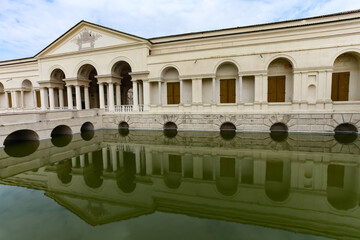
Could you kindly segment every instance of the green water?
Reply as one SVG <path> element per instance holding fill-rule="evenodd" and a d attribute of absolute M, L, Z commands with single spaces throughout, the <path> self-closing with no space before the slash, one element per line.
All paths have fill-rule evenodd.
<path fill-rule="evenodd" d="M 0 239 L 295 239 L 360 239 L 360 234 L 360 140 L 355 136 L 342 136 L 299 134 L 284 134 L 188 132 L 128 131 L 103 130 L 38 142 L 12 143 L 0 151 Z"/>

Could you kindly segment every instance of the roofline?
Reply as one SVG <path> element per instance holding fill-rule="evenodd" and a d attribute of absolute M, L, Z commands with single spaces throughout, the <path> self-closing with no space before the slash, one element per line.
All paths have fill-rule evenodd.
<path fill-rule="evenodd" d="M 133 37 L 141 39 L 147 41 L 151 43 L 152 42 L 148 39 L 131 34 L 127 33 L 114 29 L 97 24 L 86 21 L 84 20 L 82 20 L 76 24 L 67 31 L 64 33 L 59 37 L 53 41 L 49 44 L 43 49 L 33 56 L 35 57 L 37 56 L 46 50 L 53 44 L 59 40 L 64 36 L 74 29 L 75 28 L 81 24 L 84 23 L 98 27 L 102 28 L 119 33 Z"/>
<path fill-rule="evenodd" d="M 242 29 L 252 27 L 259 27 L 277 24 L 288 23 L 299 21 L 315 19 L 327 17 L 337 16 L 349 14 L 354 13 L 360 13 L 360 9 L 356 9 L 358 10 L 354 10 L 348 11 L 335 13 L 310 17 L 294 19 L 281 21 L 265 23 L 250 25 L 235 27 L 219 29 L 210 30 L 206 31 L 193 32 L 178 34 L 155 37 L 149 38 L 150 41 L 157 39 L 167 38 L 171 37 L 175 37 L 191 35 L 196 34 L 202 34 L 216 32 L 231 30 Z M 343 20 L 347 20 L 349 19 L 345 19 Z M 271 30 L 273 29 L 268 29 Z"/>
<path fill-rule="evenodd" d="M 19 64 L 31 62 L 36 62 L 37 60 L 32 57 L 23 57 L 25 58 L 12 59 L 8 60 L 4 60 L 0 61 L 0 67 L 3 66 Z M 16 62 L 13 61 L 20 61 L 22 62 Z M 13 62 L 14 62 L 15 63 L 11 63 Z"/>

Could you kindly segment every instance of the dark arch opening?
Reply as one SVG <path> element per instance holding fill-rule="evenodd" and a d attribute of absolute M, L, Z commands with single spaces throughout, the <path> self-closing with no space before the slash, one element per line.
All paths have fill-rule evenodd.
<path fill-rule="evenodd" d="M 280 122 L 273 124 L 270 128 L 271 133 L 270 134 L 271 139 L 277 142 L 282 142 L 286 140 L 288 136 L 288 127 L 283 123 Z"/>
<path fill-rule="evenodd" d="M 95 67 L 90 64 L 86 64 L 82 66 L 81 67 L 78 72 L 78 79 L 86 80 L 90 80 L 89 85 L 89 90 L 88 88 L 89 94 L 89 98 L 90 108 L 98 108 L 100 107 L 99 100 L 99 86 L 97 78 L 96 79 L 97 73 Z M 82 105 L 84 105 L 85 99 L 82 99 Z"/>
<path fill-rule="evenodd" d="M 119 124 L 118 128 L 121 129 L 129 129 L 129 124 L 127 122 L 123 121 Z"/>
<path fill-rule="evenodd" d="M 72 178 L 71 172 L 72 168 L 72 165 L 70 159 L 66 159 L 68 160 L 62 161 L 57 165 L 57 169 L 56 170 L 58 178 L 63 184 L 67 184 L 71 182 Z"/>
<path fill-rule="evenodd" d="M 95 132 L 94 131 L 94 125 L 90 122 L 85 122 L 82 126 L 80 130 L 81 131 L 81 135 L 82 139 L 86 141 L 90 141 L 94 136 Z"/>
<path fill-rule="evenodd" d="M 14 132 L 7 136 L 4 142 L 4 146 L 5 146 L 4 150 L 9 156 L 14 157 L 24 157 L 29 155 L 35 152 L 38 148 L 40 143 L 39 141 L 39 137 L 37 133 L 31 130 L 19 130 Z"/>
<path fill-rule="evenodd" d="M 55 127 L 51 133 L 51 141 L 54 146 L 58 147 L 62 147 L 66 146 L 71 142 L 72 138 L 72 132 L 71 128 L 65 125 L 60 125 L 56 127 Z"/>
<path fill-rule="evenodd" d="M 98 188 L 102 185 L 103 181 L 102 174 L 102 166 L 100 166 L 100 167 L 95 164 L 91 164 L 93 165 L 89 165 L 85 168 L 84 169 L 84 173 L 83 177 L 86 185 L 91 188 Z"/>
<path fill-rule="evenodd" d="M 335 134 L 334 137 L 336 141 L 342 144 L 348 144 L 352 143 L 357 140 L 358 136 L 358 129 L 352 124 L 348 123 L 344 123 L 339 125 L 334 129 Z"/>
<path fill-rule="evenodd" d="M 113 65 L 111 72 L 112 72 L 112 75 L 120 79 L 121 79 L 121 84 L 120 89 L 121 93 L 121 97 L 120 101 L 121 101 L 121 105 L 132 105 L 133 103 L 133 95 L 132 90 L 133 84 L 131 80 L 132 78 L 130 74 L 128 74 L 132 72 L 131 66 L 127 62 L 123 61 L 119 61 Z"/>
<path fill-rule="evenodd" d="M 118 131 L 121 136 L 126 137 L 129 133 L 129 124 L 127 122 L 123 121 L 121 122 L 120 123 L 118 127 Z"/>
<path fill-rule="evenodd" d="M 163 127 L 164 131 L 164 136 L 170 138 L 174 138 L 177 134 L 177 125 L 173 122 L 169 122 L 165 123 Z"/>
<path fill-rule="evenodd" d="M 236 135 L 236 127 L 233 123 L 227 122 L 225 123 L 223 123 L 220 127 L 220 135 L 222 138 L 223 139 L 227 141 L 232 140 Z"/>

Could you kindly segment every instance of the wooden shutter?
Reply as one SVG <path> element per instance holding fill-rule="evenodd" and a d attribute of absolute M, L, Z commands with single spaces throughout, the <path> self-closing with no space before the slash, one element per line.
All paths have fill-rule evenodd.
<path fill-rule="evenodd" d="M 7 95 L 8 98 L 9 108 L 12 108 L 12 102 L 11 93 L 8 93 L 8 97 Z"/>
<path fill-rule="evenodd" d="M 349 93 L 349 80 L 350 74 L 349 72 L 339 73 L 339 87 L 338 100 L 341 101 L 348 101 Z"/>
<path fill-rule="evenodd" d="M 167 83 L 167 104 L 174 104 L 173 99 L 174 101 L 174 95 L 173 97 L 174 90 L 173 92 L 174 87 L 172 83 Z"/>
<path fill-rule="evenodd" d="M 41 102 L 40 91 L 36 91 L 36 93 L 37 107 L 40 108 L 41 106 Z"/>
<path fill-rule="evenodd" d="M 277 97 L 276 95 L 276 101 L 279 102 L 285 102 L 285 76 L 278 76 L 276 80 L 276 88 L 277 88 L 276 93 Z"/>
<path fill-rule="evenodd" d="M 173 83 L 173 92 L 174 90 L 173 95 L 174 96 L 173 103 L 176 104 L 180 104 L 180 83 Z"/>
<path fill-rule="evenodd" d="M 334 101 L 338 101 L 338 96 L 339 80 L 339 74 L 337 73 L 333 73 L 332 76 L 332 82 L 331 99 Z"/>
<path fill-rule="evenodd" d="M 333 73 L 332 76 L 332 82 L 331 99 L 334 101 L 348 101 L 349 95 L 349 85 L 350 73 L 348 72 L 344 72 L 342 73 Z"/>
<path fill-rule="evenodd" d="M 227 81 L 225 80 L 220 80 L 220 103 L 227 103 L 228 96 L 227 95 L 228 92 L 227 87 Z"/>
<path fill-rule="evenodd" d="M 268 77 L 268 102 L 276 102 L 276 89 L 277 91 L 276 82 L 276 77 Z"/>
<path fill-rule="evenodd" d="M 226 102 L 231 103 L 235 103 L 236 94 L 235 91 L 236 93 L 235 84 L 235 79 L 229 79 L 231 80 L 227 80 L 228 99 L 227 99 L 228 101 Z"/>

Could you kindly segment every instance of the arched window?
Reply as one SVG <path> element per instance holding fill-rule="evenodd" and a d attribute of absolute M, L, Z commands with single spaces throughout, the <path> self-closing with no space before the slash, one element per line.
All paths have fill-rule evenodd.
<path fill-rule="evenodd" d="M 283 58 L 278 58 L 271 62 L 268 68 L 268 102 L 291 102 L 293 93 L 293 67 L 291 63 L 287 59 Z"/>

